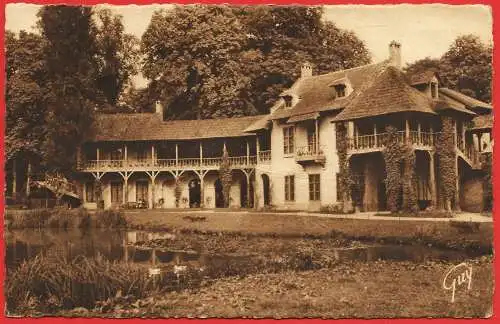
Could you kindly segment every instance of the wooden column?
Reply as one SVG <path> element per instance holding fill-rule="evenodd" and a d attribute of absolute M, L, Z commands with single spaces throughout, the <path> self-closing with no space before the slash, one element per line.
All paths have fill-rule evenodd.
<path fill-rule="evenodd" d="M 405 121 L 405 134 L 406 142 L 410 143 L 410 131 L 409 118 L 406 118 Z"/>
<path fill-rule="evenodd" d="M 203 162 L 203 148 L 202 143 L 200 140 L 199 147 L 199 151 L 200 167 L 202 166 Z"/>
<path fill-rule="evenodd" d="M 251 164 L 250 163 L 250 151 L 249 142 L 247 138 L 246 143 L 246 149 L 247 161 L 247 165 Z"/>
<path fill-rule="evenodd" d="M 99 147 L 97 148 L 96 149 L 96 158 L 98 162 L 100 158 L 100 151 Z"/>
<path fill-rule="evenodd" d="M 431 140 L 430 138 L 431 144 L 432 145 L 434 145 L 434 129 L 432 125 L 430 127 Z"/>
<path fill-rule="evenodd" d="M 151 158 L 152 166 L 156 165 L 155 164 L 155 147 L 153 143 L 151 146 Z"/>
<path fill-rule="evenodd" d="M 178 143 L 176 143 L 175 146 L 175 152 L 176 166 L 178 166 Z"/>
<path fill-rule="evenodd" d="M 124 144 L 124 159 L 126 163 L 128 159 L 128 149 L 127 144 Z"/>
<path fill-rule="evenodd" d="M 433 152 L 429 152 L 429 182 L 431 194 L 431 199 L 432 199 L 431 203 L 434 208 L 437 207 L 437 185 L 435 175 L 435 168 L 434 157 L 435 153 Z"/>
<path fill-rule="evenodd" d="M 350 120 L 347 124 L 347 130 L 348 144 L 348 148 L 352 148 L 352 144 L 353 146 L 355 144 L 354 140 L 354 123 L 351 121 Z"/>
<path fill-rule="evenodd" d="M 378 146 L 377 130 L 377 126 L 375 122 L 374 125 L 374 144 L 376 149 Z"/>
<path fill-rule="evenodd" d="M 245 173 L 246 177 L 247 185 L 246 192 L 247 190 L 246 199 L 246 208 L 250 208 L 250 173 Z"/>
<path fill-rule="evenodd" d="M 455 156 L 455 161 L 456 179 L 456 185 L 455 204 L 454 208 L 456 211 L 460 211 L 460 177 L 458 163 L 458 156 Z"/>
<path fill-rule="evenodd" d="M 462 136 L 462 148 L 465 153 L 466 142 L 465 141 L 465 125 L 462 121 L 461 138 Z"/>
<path fill-rule="evenodd" d="M 260 136 L 256 135 L 256 148 L 257 162 L 260 162 L 260 148 L 259 137 Z"/>
<path fill-rule="evenodd" d="M 202 170 L 202 172 L 200 174 L 200 208 L 205 205 L 204 196 L 204 177 L 205 175 Z"/>
<path fill-rule="evenodd" d="M 477 135 L 478 141 L 478 151 L 481 152 L 482 152 L 482 133 L 478 133 Z"/>
<path fill-rule="evenodd" d="M 123 192 L 123 202 L 125 205 L 128 201 L 128 176 L 126 177 L 124 177 L 124 183 L 123 187 L 124 185 Z"/>
<path fill-rule="evenodd" d="M 315 121 L 315 137 L 316 142 L 315 153 L 318 154 L 319 152 L 319 125 L 318 118 L 316 118 Z"/>
<path fill-rule="evenodd" d="M 422 143 L 421 134 L 421 124 L 418 120 L 417 127 L 417 132 L 418 144 L 421 144 Z"/>
<path fill-rule="evenodd" d="M 458 138 L 457 125 L 457 121 L 455 120 L 454 119 L 453 124 L 454 138 L 455 142 L 455 146 L 458 147 Z"/>

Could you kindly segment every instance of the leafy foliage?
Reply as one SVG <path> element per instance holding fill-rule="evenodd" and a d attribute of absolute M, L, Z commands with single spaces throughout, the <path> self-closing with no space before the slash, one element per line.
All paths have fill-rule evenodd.
<path fill-rule="evenodd" d="M 457 192 L 456 191 L 456 180 L 458 175 L 456 168 L 456 160 L 457 158 L 455 148 L 455 135 L 453 123 L 453 119 L 448 116 L 442 116 L 442 131 L 438 134 L 436 144 L 436 150 L 439 161 L 439 176 L 440 192 L 439 190 L 440 200 L 444 205 L 447 211 L 451 211 L 452 202 L 455 201 L 455 204 L 459 204 L 455 200 Z"/>
<path fill-rule="evenodd" d="M 251 6 L 247 7 L 209 6 L 198 6 L 176 7 L 169 12 L 162 11 L 155 13 L 148 28 L 142 38 L 141 47 L 144 55 L 143 74 L 152 81 L 149 85 L 149 108 L 156 99 L 160 99 L 164 104 L 168 118 L 177 119 L 227 117 L 266 113 L 281 92 L 292 84 L 299 74 L 299 66 L 306 61 L 314 63 L 319 73 L 368 63 L 371 59 L 364 45 L 353 33 L 342 31 L 330 23 L 324 23 L 321 19 L 322 10 L 318 7 Z"/>
<path fill-rule="evenodd" d="M 221 182 L 224 201 L 224 207 L 227 208 L 229 207 L 230 197 L 230 190 L 232 182 L 232 171 L 230 165 L 228 151 L 224 145 L 222 160 L 219 171 L 219 175 Z"/>
<path fill-rule="evenodd" d="M 492 211 L 493 203 L 493 197 L 492 174 L 492 153 L 482 153 L 481 167 L 484 173 L 483 180 L 483 203 L 482 209 L 487 212 Z"/>
<path fill-rule="evenodd" d="M 396 128 L 392 126 L 386 126 L 387 137 L 383 153 L 386 170 L 386 185 L 387 205 L 389 210 L 394 213 L 401 210 L 405 212 L 415 212 L 418 210 L 416 193 L 415 192 L 415 183 L 416 179 L 415 172 L 415 153 L 412 147 L 406 143 L 404 143 L 399 140 Z"/>
<path fill-rule="evenodd" d="M 348 141 L 347 134 L 347 128 L 345 123 L 338 123 L 336 130 L 336 142 L 337 152 L 339 164 L 339 186 L 337 190 L 342 193 L 342 198 L 343 208 L 342 208 L 344 212 L 350 212 L 352 208 L 352 204 L 350 204 L 351 196 L 351 188 L 353 185 L 353 180 L 351 175 L 352 171 L 349 164 L 349 160 L 347 158 Z"/>
<path fill-rule="evenodd" d="M 479 37 L 474 35 L 464 35 L 456 38 L 447 51 L 439 59 L 427 58 L 417 61 L 406 68 L 407 72 L 413 73 L 424 71 L 429 69 L 437 71 L 439 73 L 443 86 L 449 87 L 476 98 L 487 102 L 491 102 L 492 75 L 492 46 L 483 43 Z"/>

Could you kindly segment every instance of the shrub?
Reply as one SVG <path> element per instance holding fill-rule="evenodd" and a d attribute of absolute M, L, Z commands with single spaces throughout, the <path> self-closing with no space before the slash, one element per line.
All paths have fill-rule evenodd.
<path fill-rule="evenodd" d="M 5 212 L 5 221 L 7 228 L 11 229 L 28 228 L 40 228 L 45 226 L 47 222 L 51 215 L 52 211 L 48 209 L 21 210 L 8 210 L 8 208 Z"/>
<path fill-rule="evenodd" d="M 347 211 L 343 208 L 343 204 L 329 204 L 320 207 L 320 211 L 321 213 L 334 214 L 345 214 L 352 213 L 355 211 L 352 209 L 348 211 Z"/>
<path fill-rule="evenodd" d="M 104 211 L 97 211 L 94 217 L 95 221 L 94 223 L 94 227 L 101 228 L 112 228 L 125 227 L 127 226 L 127 222 L 122 212 L 118 210 L 106 210 Z"/>
<path fill-rule="evenodd" d="M 90 216 L 86 209 L 82 208 L 75 209 L 59 208 L 53 208 L 52 213 L 47 221 L 47 226 L 53 228 L 64 228 L 62 229 L 89 227 L 90 225 Z"/>

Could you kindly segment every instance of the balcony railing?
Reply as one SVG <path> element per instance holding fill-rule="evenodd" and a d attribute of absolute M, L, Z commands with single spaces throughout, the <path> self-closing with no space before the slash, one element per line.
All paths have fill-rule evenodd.
<path fill-rule="evenodd" d="M 380 133 L 378 134 L 372 134 L 353 137 L 348 139 L 348 150 L 352 153 L 361 153 L 379 151 L 385 148 L 389 134 L 387 133 Z M 426 149 L 431 149 L 434 144 L 436 133 L 421 132 L 415 131 L 409 131 L 409 142 L 416 147 Z M 405 142 L 406 135 L 405 131 L 398 131 L 396 134 L 398 142 L 402 143 Z"/>
<path fill-rule="evenodd" d="M 325 156 L 324 151 L 322 146 L 319 147 L 307 145 L 309 146 L 299 147 L 296 149 L 295 160 L 299 163 L 303 162 L 312 161 L 322 163 L 324 163 L 326 159 Z"/>
<path fill-rule="evenodd" d="M 260 151 L 259 154 L 259 163 L 270 163 L 271 159 L 271 150 L 267 150 L 265 151 Z"/>
<path fill-rule="evenodd" d="M 222 157 L 217 157 L 215 158 L 190 158 L 168 159 L 142 160 L 88 160 L 81 164 L 81 170 L 95 171 L 146 170 L 144 171 L 150 170 L 187 169 L 191 168 L 202 169 L 218 169 L 222 162 Z M 257 163 L 257 156 L 239 156 L 235 157 L 229 157 L 229 165 L 234 168 L 243 167 L 254 167 Z"/>

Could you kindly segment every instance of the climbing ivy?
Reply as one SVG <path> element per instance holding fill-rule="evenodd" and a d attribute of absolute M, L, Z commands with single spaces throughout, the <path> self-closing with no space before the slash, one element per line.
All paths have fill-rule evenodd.
<path fill-rule="evenodd" d="M 456 157 L 453 120 L 450 116 L 442 116 L 442 129 L 436 139 L 436 150 L 439 161 L 439 193 L 440 201 L 443 203 L 446 210 L 451 211 L 453 201 L 456 205 L 458 203 L 455 198 L 457 193 L 456 190 L 456 182 L 457 176 L 456 163 L 457 155 Z"/>
<path fill-rule="evenodd" d="M 351 199 L 351 190 L 354 183 L 351 170 L 347 156 L 348 143 L 347 132 L 347 128 L 345 123 L 338 123 L 336 131 L 336 143 L 337 151 L 339 162 L 339 178 L 337 191 L 338 190 L 342 195 L 343 212 L 349 212 L 353 205 L 349 202 Z"/>
<path fill-rule="evenodd" d="M 95 199 L 97 203 L 97 208 L 102 209 L 104 208 L 104 202 L 102 196 L 103 187 L 102 189 L 102 183 L 100 180 L 96 179 L 95 181 L 94 188 L 94 193 Z"/>
<path fill-rule="evenodd" d="M 383 153 L 386 169 L 386 177 L 385 182 L 386 186 L 387 204 L 388 209 L 392 212 L 397 212 L 401 210 L 408 212 L 415 212 L 418 210 L 417 199 L 415 191 L 415 183 L 416 179 L 415 172 L 415 153 L 413 148 L 407 143 L 401 142 L 398 137 L 397 129 L 392 126 L 387 126 L 386 129 L 387 136 L 385 146 Z"/>
<path fill-rule="evenodd" d="M 481 166 L 484 174 L 483 179 L 483 198 L 482 211 L 487 212 L 492 211 L 493 196 L 492 179 L 492 153 L 483 153 L 481 157 L 482 161 L 481 162 Z"/>
<path fill-rule="evenodd" d="M 224 207 L 227 208 L 229 207 L 230 197 L 230 191 L 232 180 L 232 171 L 230 167 L 229 156 L 226 147 L 224 146 L 222 161 L 219 170 L 219 177 L 221 181 L 222 188 L 224 200 Z"/>

